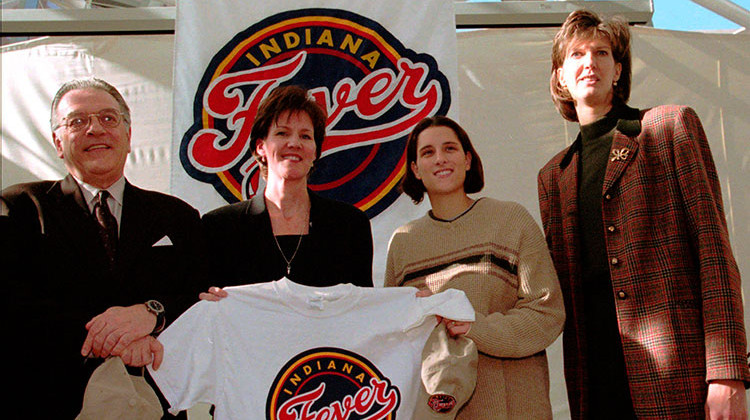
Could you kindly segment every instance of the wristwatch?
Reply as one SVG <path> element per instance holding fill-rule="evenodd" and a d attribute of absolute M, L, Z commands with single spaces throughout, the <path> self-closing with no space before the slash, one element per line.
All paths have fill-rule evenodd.
<path fill-rule="evenodd" d="M 157 317 L 156 322 L 154 329 L 151 333 L 152 335 L 157 334 L 163 330 L 165 325 L 165 309 L 163 305 L 157 300 L 149 300 L 145 302 L 146 309 Z"/>

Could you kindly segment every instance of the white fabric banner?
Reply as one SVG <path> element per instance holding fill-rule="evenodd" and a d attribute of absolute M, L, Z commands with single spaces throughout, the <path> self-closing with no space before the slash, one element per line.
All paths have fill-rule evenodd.
<path fill-rule="evenodd" d="M 310 188 L 321 195 L 356 205 L 372 219 L 376 251 L 385 250 L 392 229 L 425 211 L 400 198 L 398 183 L 405 169 L 405 142 L 412 127 L 422 118 L 437 114 L 453 116 L 458 108 L 455 22 L 452 2 L 439 0 L 419 1 L 352 2 L 345 0 L 326 0 L 309 9 L 309 2 L 294 0 L 266 2 L 185 0 L 178 2 L 175 47 L 174 120 L 171 181 L 173 193 L 205 212 L 218 206 L 250 198 L 263 188 L 264 183 L 249 146 L 249 134 L 259 102 L 276 86 L 291 84 L 304 85 L 328 112 L 327 134 L 319 161 L 309 179 Z"/>

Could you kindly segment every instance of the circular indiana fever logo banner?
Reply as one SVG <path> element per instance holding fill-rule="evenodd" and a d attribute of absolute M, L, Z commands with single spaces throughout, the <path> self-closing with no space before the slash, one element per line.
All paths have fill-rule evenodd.
<path fill-rule="evenodd" d="M 266 406 L 266 420 L 336 419 L 341 420 L 381 419 L 396 420 L 396 413 L 401 401 L 400 392 L 369 360 L 352 352 L 337 348 L 316 348 L 301 353 L 291 359 L 279 372 L 270 389 Z"/>
<path fill-rule="evenodd" d="M 195 95 L 193 124 L 183 136 L 180 147 L 181 164 L 192 178 L 211 184 L 229 203 L 250 198 L 262 188 L 259 168 L 249 147 L 250 130 L 260 103 L 276 86 L 294 84 L 308 88 L 315 99 L 327 112 L 327 134 L 319 160 L 309 179 L 309 187 L 321 195 L 355 205 L 372 218 L 387 208 L 399 195 L 397 185 L 405 170 L 405 143 L 411 128 L 423 118 L 434 115 L 445 115 L 450 107 L 451 98 L 448 80 L 439 70 L 434 57 L 409 50 L 378 23 L 357 14 L 337 9 L 302 9 L 278 14 L 267 18 L 239 33 L 215 55 L 206 70 Z"/>

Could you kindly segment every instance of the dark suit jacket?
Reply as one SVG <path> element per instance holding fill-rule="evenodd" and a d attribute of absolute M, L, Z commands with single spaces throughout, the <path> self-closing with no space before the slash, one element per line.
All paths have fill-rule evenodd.
<path fill-rule="evenodd" d="M 309 235 L 302 240 L 298 254 L 293 261 L 290 279 L 300 284 L 319 287 L 345 283 L 351 283 L 358 286 L 372 286 L 372 264 L 373 252 L 372 235 L 369 220 L 364 213 L 353 206 L 319 196 L 310 191 L 311 209 Z M 229 286 L 278 280 L 286 275 L 286 264 L 275 243 L 270 219 L 262 190 L 249 200 L 221 207 L 204 215 L 203 224 L 212 261 L 212 280 L 216 286 Z"/>
<path fill-rule="evenodd" d="M 612 155 L 606 170 L 602 195 L 602 217 L 617 317 L 629 385 L 636 415 L 640 418 L 702 418 L 708 381 L 719 379 L 750 380 L 746 356 L 746 344 L 739 272 L 730 247 L 719 181 L 706 137 L 698 117 L 692 109 L 679 106 L 662 106 L 644 111 L 629 109 L 630 116 L 619 121 L 613 138 Z M 566 380 L 572 418 L 585 418 L 588 398 L 587 379 L 587 356 L 579 249 L 578 184 L 580 139 L 570 147 L 561 152 L 540 170 L 538 181 L 540 208 L 545 232 L 564 295 L 567 317 L 563 336 Z"/>
<path fill-rule="evenodd" d="M 9 331 L 6 342 L 13 356 L 10 360 L 11 401 L 21 417 L 36 418 L 73 418 L 79 412 L 88 377 L 99 361 L 84 362 L 80 349 L 86 336 L 85 323 L 111 306 L 127 306 L 155 299 L 165 304 L 168 323 L 197 301 L 197 293 L 205 288 L 202 249 L 203 240 L 198 212 L 187 204 L 171 196 L 138 188 L 128 183 L 125 187 L 117 259 L 114 269 L 110 269 L 97 230 L 97 222 L 88 210 L 78 185 L 70 175 L 60 181 L 45 181 L 11 186 L 3 191 L 0 202 L 0 233 L 2 244 L 2 268 L 9 311 L 5 322 Z M 151 246 L 166 236 L 170 238 L 172 246 Z"/>

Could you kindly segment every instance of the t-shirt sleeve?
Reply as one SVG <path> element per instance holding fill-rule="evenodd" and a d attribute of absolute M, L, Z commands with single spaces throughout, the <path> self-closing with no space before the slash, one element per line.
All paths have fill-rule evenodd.
<path fill-rule="evenodd" d="M 475 312 L 470 302 L 463 291 L 455 289 L 449 289 L 427 297 L 414 297 L 414 304 L 405 330 L 413 328 L 421 324 L 428 316 L 437 315 L 452 320 L 466 322 L 473 322 L 475 319 Z M 416 289 L 410 287 L 405 289 L 412 290 L 412 296 L 416 295 Z"/>
<path fill-rule="evenodd" d="M 174 414 L 192 407 L 198 403 L 213 403 L 217 390 L 217 378 L 221 377 L 221 364 L 216 362 L 218 345 L 215 325 L 219 312 L 219 303 L 215 302 L 201 301 L 192 306 L 159 335 L 158 340 L 164 345 L 164 359 L 159 369 L 155 371 L 149 365 L 149 372 L 170 405 L 170 413 Z"/>

